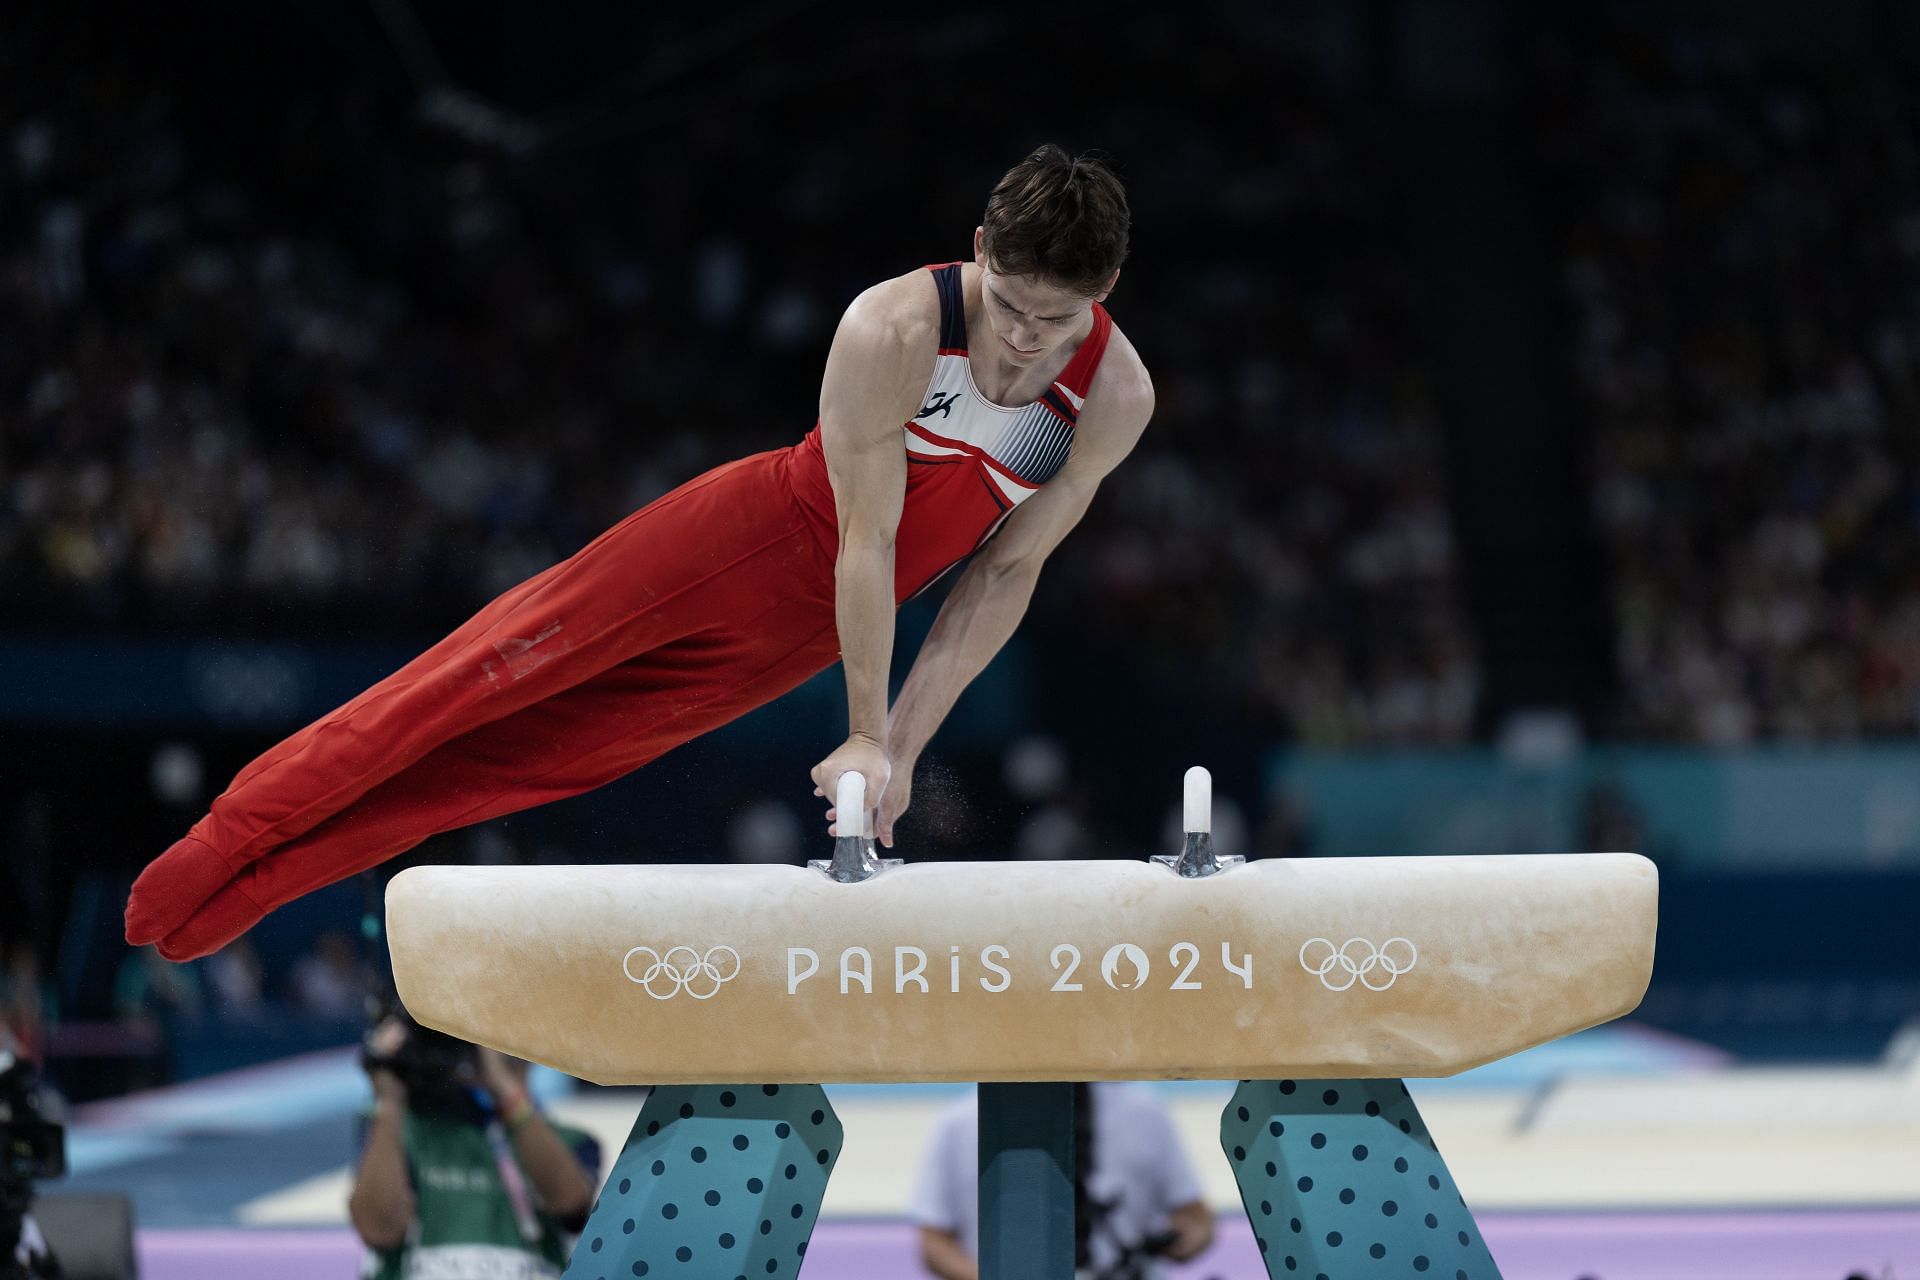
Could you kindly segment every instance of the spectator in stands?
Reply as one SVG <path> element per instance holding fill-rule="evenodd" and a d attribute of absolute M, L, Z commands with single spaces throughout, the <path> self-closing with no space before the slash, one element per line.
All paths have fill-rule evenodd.
<path fill-rule="evenodd" d="M 1592 510 L 1611 557 L 1622 702 L 1613 730 L 1634 736 L 1736 746 L 1760 739 L 1843 739 L 1913 733 L 1920 725 L 1920 466 L 1911 442 L 1920 393 L 1920 270 L 1910 168 L 1917 79 L 1890 45 L 1832 65 L 1816 50 L 1759 51 L 1738 32 L 1665 17 L 1589 29 L 1546 46 L 1534 111 L 1542 188 L 1555 192 L 1578 385 L 1596 433 Z"/>
<path fill-rule="evenodd" d="M 0 947 L 0 1025 L 10 1030 L 20 1056 L 37 1062 L 44 1058 L 46 1028 L 55 1013 L 52 989 L 41 970 L 38 948 L 24 938 Z"/>
<path fill-rule="evenodd" d="M 215 1012 L 220 1019 L 233 1024 L 259 1023 L 269 1015 L 265 996 L 263 967 L 250 939 L 242 938 L 206 959 L 204 969 L 207 985 L 213 997 Z"/>
<path fill-rule="evenodd" d="M 365 1017 L 366 1000 L 373 987 L 373 977 L 346 934 L 337 930 L 328 930 L 319 936 L 313 949 L 296 963 L 291 977 L 295 1006 L 310 1016 L 340 1021 L 354 1021 Z"/>
<path fill-rule="evenodd" d="M 148 946 L 132 950 L 121 964 L 114 982 L 114 1011 L 121 1021 L 134 1024 L 143 1035 L 151 1035 L 156 1028 L 163 1034 L 177 1022 L 196 1020 L 203 1015 L 205 1003 L 200 961 L 176 966 L 162 959 L 155 948 Z"/>

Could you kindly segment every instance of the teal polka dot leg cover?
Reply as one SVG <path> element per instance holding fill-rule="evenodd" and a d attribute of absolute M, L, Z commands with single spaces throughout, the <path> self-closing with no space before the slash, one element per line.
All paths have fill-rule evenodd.
<path fill-rule="evenodd" d="M 1397 1080 L 1243 1081 L 1222 1116 L 1222 1144 L 1232 1165 L 1269 1277 L 1282 1280 L 1499 1280 L 1499 1273 L 1462 1198 L 1403 1083 Z"/>
<path fill-rule="evenodd" d="M 631 1280 L 635 1276 L 682 1280 L 791 1280 L 800 1270 L 828 1180 L 842 1146 L 843 1130 L 823 1091 L 816 1085 L 659 1086 L 649 1096 L 594 1208 L 565 1273 L 565 1280 Z"/>

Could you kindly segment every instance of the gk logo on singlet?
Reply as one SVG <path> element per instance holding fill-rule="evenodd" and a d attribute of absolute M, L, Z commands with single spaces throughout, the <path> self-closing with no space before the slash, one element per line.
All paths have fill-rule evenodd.
<path fill-rule="evenodd" d="M 936 392 L 931 399 L 915 416 L 916 420 L 937 416 L 948 417 L 954 405 L 961 396 L 961 392 Z"/>

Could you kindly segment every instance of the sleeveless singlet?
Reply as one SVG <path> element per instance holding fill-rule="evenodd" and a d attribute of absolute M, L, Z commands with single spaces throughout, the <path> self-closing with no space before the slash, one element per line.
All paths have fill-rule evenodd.
<path fill-rule="evenodd" d="M 905 602 L 984 544 L 1010 512 L 1056 474 L 1070 454 L 1079 413 L 1109 341 L 1112 321 L 1102 305 L 1094 303 L 1092 328 L 1053 384 L 1033 403 L 1011 407 L 992 404 L 975 387 L 969 366 L 961 262 L 929 267 L 939 295 L 939 354 L 919 412 L 902 427 L 908 463 L 906 496 L 895 542 L 896 601 Z M 795 450 L 794 488 L 830 548 L 837 546 L 837 519 L 818 424 Z"/>

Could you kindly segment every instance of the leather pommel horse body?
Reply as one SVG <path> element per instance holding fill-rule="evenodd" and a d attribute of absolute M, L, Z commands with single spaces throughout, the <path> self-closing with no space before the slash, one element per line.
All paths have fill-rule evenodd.
<path fill-rule="evenodd" d="M 1625 1014 L 1645 995 L 1653 960 L 1658 876 L 1637 854 L 1277 860 L 1238 866 L 1203 860 L 881 865 L 843 836 L 836 866 L 574 866 L 407 869 L 387 889 L 388 930 L 398 993 L 420 1023 L 602 1083 L 655 1085 L 566 1274 L 572 1277 L 795 1275 L 839 1144 L 839 1126 L 815 1082 L 972 1081 L 1002 1086 L 981 1125 L 1042 1153 L 1040 1184 L 985 1185 L 1017 1168 L 1020 1150 L 982 1150 L 983 1216 L 993 1214 L 996 1189 L 1016 1217 L 1061 1175 L 1059 1093 L 1031 1081 L 1240 1079 L 1222 1134 L 1273 1277 L 1498 1276 L 1399 1077 L 1446 1076 Z M 1056 1205 L 1013 1236 L 982 1230 L 983 1276 L 1065 1278 L 1059 1234 L 1071 1248 L 1071 1198 L 1063 1229 Z"/>

